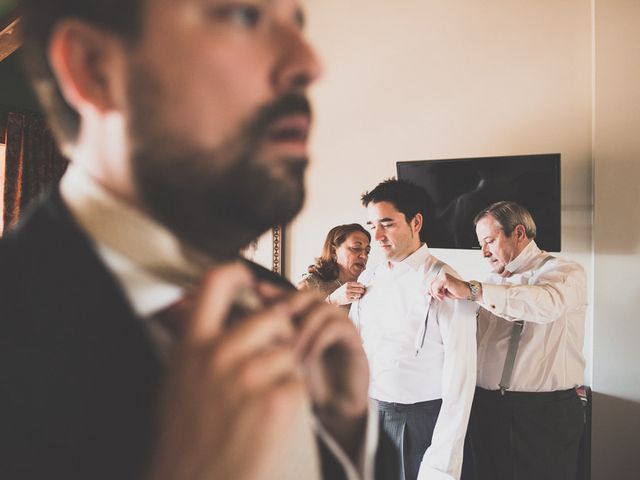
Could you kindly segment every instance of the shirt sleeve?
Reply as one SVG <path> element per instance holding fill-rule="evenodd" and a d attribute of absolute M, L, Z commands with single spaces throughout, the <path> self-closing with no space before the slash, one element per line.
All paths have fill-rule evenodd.
<path fill-rule="evenodd" d="M 582 266 L 572 262 L 560 262 L 556 260 L 547 263 L 532 279 L 531 285 L 515 285 L 511 284 L 499 285 L 483 283 L 482 288 L 483 299 L 481 305 L 495 315 L 510 321 L 521 320 L 541 324 L 550 323 L 561 317 L 570 311 L 583 308 L 586 304 L 586 276 Z"/>
<path fill-rule="evenodd" d="M 462 465 L 464 444 L 476 382 L 476 304 L 465 300 L 454 300 L 446 299 L 438 304 L 438 320 L 444 347 L 444 359 L 442 381 L 442 404 L 433 434 L 431 446 L 426 450 L 419 471 L 418 480 L 451 480 L 460 478 Z"/>
<path fill-rule="evenodd" d="M 379 441 L 378 417 L 377 410 L 371 402 L 369 405 L 367 422 L 364 442 L 361 447 L 357 466 L 353 463 L 335 440 L 327 431 L 317 419 L 314 420 L 314 428 L 320 439 L 333 454 L 345 471 L 347 480 L 375 480 L 375 462 Z"/>

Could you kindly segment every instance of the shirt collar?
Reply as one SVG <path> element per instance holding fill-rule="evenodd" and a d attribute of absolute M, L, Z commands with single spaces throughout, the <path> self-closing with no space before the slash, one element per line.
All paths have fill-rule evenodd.
<path fill-rule="evenodd" d="M 82 169 L 72 163 L 63 177 L 60 187 L 62 197 L 75 219 L 99 248 L 106 248 L 133 262 L 137 268 L 167 283 L 186 288 L 195 288 L 210 263 L 201 258 L 182 244 L 170 231 L 140 210 L 123 201 L 104 188 Z"/>
<path fill-rule="evenodd" d="M 533 239 L 529 243 L 517 257 L 506 265 L 505 269 L 513 274 L 517 274 L 527 270 L 529 263 L 539 256 L 542 252 Z"/>
<path fill-rule="evenodd" d="M 416 271 L 422 266 L 423 266 L 426 260 L 430 256 L 430 252 L 425 242 L 419 248 L 403 260 L 398 262 L 389 261 L 387 264 L 393 267 L 397 265 L 403 264 L 407 266 Z"/>

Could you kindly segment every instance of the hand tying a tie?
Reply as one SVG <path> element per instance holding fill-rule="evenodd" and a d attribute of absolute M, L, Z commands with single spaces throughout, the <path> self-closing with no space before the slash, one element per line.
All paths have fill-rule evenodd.
<path fill-rule="evenodd" d="M 286 292 L 272 285 L 257 283 L 244 265 L 233 264 L 216 268 L 205 278 L 192 314 L 172 356 L 159 411 L 156 443 L 147 477 L 150 480 L 231 478 L 235 480 L 273 479 L 278 468 L 290 461 L 291 444 L 307 420 L 310 402 L 322 423 L 352 458 L 356 456 L 363 437 L 366 422 L 368 374 L 366 359 L 356 330 L 343 312 L 325 302 L 317 294 L 308 292 Z M 250 288 L 257 292 L 265 306 L 228 324 L 227 320 L 239 292 Z"/>

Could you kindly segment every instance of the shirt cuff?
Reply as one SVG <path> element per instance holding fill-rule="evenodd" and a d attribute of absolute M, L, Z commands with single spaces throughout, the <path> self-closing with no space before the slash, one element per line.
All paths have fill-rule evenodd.
<path fill-rule="evenodd" d="M 482 283 L 482 300 L 481 305 L 490 312 L 497 315 L 504 312 L 506 305 L 507 299 L 506 290 L 506 286 Z"/>
<path fill-rule="evenodd" d="M 375 480 L 375 459 L 379 440 L 378 421 L 378 413 L 376 408 L 373 403 L 369 401 L 365 434 L 364 439 L 364 443 L 361 447 L 358 457 L 357 465 L 354 465 L 342 448 L 327 431 L 318 419 L 314 417 L 314 428 L 320 438 L 342 466 L 345 472 L 347 480 Z"/>

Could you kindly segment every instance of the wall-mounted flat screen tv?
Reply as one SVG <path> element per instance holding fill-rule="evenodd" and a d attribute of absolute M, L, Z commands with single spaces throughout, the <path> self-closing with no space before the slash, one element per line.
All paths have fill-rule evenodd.
<path fill-rule="evenodd" d="M 423 240 L 432 248 L 463 249 L 480 249 L 472 220 L 480 210 L 497 201 L 512 200 L 524 205 L 532 214 L 537 226 L 536 242 L 541 249 L 556 252 L 560 251 L 561 245 L 560 154 L 537 154 L 531 155 L 407 161 L 397 162 L 397 178 L 410 181 L 423 187 L 429 196 L 428 203 L 425 207 L 425 223 L 422 233 Z"/>

